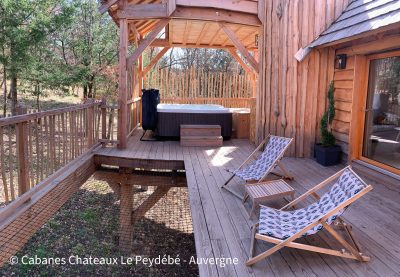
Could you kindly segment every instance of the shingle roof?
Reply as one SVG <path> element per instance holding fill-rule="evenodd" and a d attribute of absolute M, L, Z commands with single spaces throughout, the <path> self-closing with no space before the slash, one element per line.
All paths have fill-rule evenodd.
<path fill-rule="evenodd" d="M 400 22 L 400 0 L 353 0 L 347 7 L 339 17 L 316 39 L 304 49 L 301 49 L 300 53 L 296 54 L 296 59 L 298 55 L 303 58 L 311 51 L 311 48 L 329 43 L 330 43 L 354 36 L 395 23 Z"/>

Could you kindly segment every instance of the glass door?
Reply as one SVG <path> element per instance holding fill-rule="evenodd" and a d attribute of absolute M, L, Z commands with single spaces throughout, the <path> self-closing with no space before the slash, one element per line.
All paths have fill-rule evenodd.
<path fill-rule="evenodd" d="M 392 168 L 397 172 L 400 168 L 400 56 L 387 57 L 370 60 L 367 99 L 365 113 L 365 118 L 363 142 L 362 155 L 365 159 L 371 161 L 376 165 L 382 165 L 387 168 Z"/>

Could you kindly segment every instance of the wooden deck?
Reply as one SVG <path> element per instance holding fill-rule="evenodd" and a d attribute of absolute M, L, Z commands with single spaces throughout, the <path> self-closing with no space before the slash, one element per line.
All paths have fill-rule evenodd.
<path fill-rule="evenodd" d="M 246 140 L 235 140 L 225 141 L 223 147 L 217 148 L 195 147 L 180 147 L 178 142 L 143 142 L 138 139 L 142 132 L 138 132 L 130 139 L 127 150 L 118 150 L 114 148 L 104 148 L 95 153 L 101 161 L 104 157 L 115 162 L 120 159 L 126 162 L 132 160 L 150 165 L 153 159 L 156 164 L 163 161 L 170 166 L 184 167 L 186 171 L 197 253 L 198 258 L 230 257 L 239 259 L 239 263 L 233 266 L 199 265 L 200 276 L 365 276 L 400 276 L 400 200 L 400 187 L 389 186 L 368 180 L 374 187 L 373 191 L 350 207 L 344 215 L 344 219 L 354 225 L 354 232 L 363 247 L 364 252 L 371 257 L 371 262 L 365 263 L 291 249 L 284 249 L 250 268 L 244 264 L 248 257 L 251 236 L 250 227 L 257 219 L 248 220 L 249 204 L 243 205 L 239 199 L 219 188 L 229 176 L 225 169 L 237 167 L 249 154 L 255 148 Z M 298 195 L 337 171 L 340 167 L 325 168 L 308 159 L 284 158 L 283 162 L 295 179 L 290 183 L 296 190 Z M 325 232 L 302 239 L 320 246 L 338 247 Z M 257 253 L 269 247 L 266 243 L 257 242 Z M 243 191 L 239 180 L 234 179 L 233 185 L 239 191 Z M 280 206 L 283 202 L 272 202 L 271 205 Z"/>

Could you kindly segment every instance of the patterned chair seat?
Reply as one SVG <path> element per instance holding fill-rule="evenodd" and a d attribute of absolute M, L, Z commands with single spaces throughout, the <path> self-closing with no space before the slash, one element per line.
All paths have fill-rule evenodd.
<path fill-rule="evenodd" d="M 262 206 L 260 210 L 259 233 L 265 235 L 281 239 L 285 239 L 292 236 L 310 224 L 318 220 L 339 205 L 359 192 L 365 186 L 358 177 L 354 175 L 351 171 L 347 169 L 340 176 L 329 192 L 325 193 L 318 201 L 304 208 L 292 211 L 283 211 L 264 206 Z M 316 233 L 323 228 L 321 223 L 306 232 L 303 236 L 311 235 Z M 344 212 L 344 209 L 326 219 L 326 223 L 330 225 L 334 220 Z"/>
<path fill-rule="evenodd" d="M 292 139 L 281 137 L 271 135 L 266 146 L 264 150 L 258 158 L 258 159 L 250 163 L 245 167 L 238 170 L 229 171 L 246 181 L 251 180 L 260 180 L 265 174 L 265 173 L 270 171 L 276 166 L 276 162 L 282 154 L 282 153 L 290 143 Z"/>

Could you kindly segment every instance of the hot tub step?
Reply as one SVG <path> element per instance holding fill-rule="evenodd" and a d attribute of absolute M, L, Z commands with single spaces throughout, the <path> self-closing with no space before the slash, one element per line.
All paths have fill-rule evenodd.
<path fill-rule="evenodd" d="M 221 136 L 221 126 L 219 125 L 180 125 L 180 135 L 181 137 L 188 136 Z"/>
<path fill-rule="evenodd" d="M 223 146 L 223 137 L 221 136 L 181 136 L 180 141 L 181 146 Z"/>

